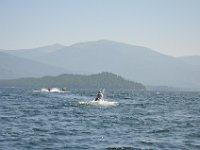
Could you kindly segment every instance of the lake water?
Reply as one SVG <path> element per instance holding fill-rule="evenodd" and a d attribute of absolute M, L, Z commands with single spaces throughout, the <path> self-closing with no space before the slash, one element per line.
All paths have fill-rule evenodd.
<path fill-rule="evenodd" d="M 186 149 L 184 150 L 200 149 L 200 93 L 196 92 L 119 92 L 110 92 L 106 91 L 106 99 L 119 102 L 119 106 L 111 106 L 109 107 L 81 105 L 77 102 L 91 100 L 95 97 L 96 91 L 81 91 L 77 90 L 64 93 L 44 93 L 30 89 L 14 88 L 0 88 L 0 150 L 39 150 L 43 149 L 54 150 L 62 150 L 67 149 L 71 150 L 92 149 L 122 150 L 159 149 Z"/>

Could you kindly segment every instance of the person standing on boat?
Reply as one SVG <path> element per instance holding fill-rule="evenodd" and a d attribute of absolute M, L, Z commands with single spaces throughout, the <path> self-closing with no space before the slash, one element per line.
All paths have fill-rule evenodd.
<path fill-rule="evenodd" d="M 96 96 L 95 101 L 98 101 L 103 99 L 103 93 L 100 91 L 99 90 Z"/>

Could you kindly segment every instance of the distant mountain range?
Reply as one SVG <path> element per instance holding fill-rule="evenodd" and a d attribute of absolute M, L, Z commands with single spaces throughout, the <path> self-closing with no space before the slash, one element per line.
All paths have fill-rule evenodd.
<path fill-rule="evenodd" d="M 61 68 L 56 67 L 46 64 L 39 62 L 38 62 L 24 58 L 22 58 L 9 54 L 2 52 L 0 52 L 0 79 L 10 79 L 24 77 L 40 77 L 48 74 L 55 75 L 57 75 L 66 72 L 66 70 Z"/>
<path fill-rule="evenodd" d="M 146 90 L 145 86 L 140 83 L 138 83 L 131 81 L 126 80 L 119 76 L 111 73 L 104 72 L 102 73 L 90 75 L 81 75 L 65 74 L 57 76 L 47 76 L 40 78 L 24 78 L 18 79 L 4 80 L 0 80 L 0 87 L 28 87 L 66 87 L 70 89 L 93 89 L 98 90 L 104 88 L 108 90 Z"/>
<path fill-rule="evenodd" d="M 87 42 L 74 44 L 70 46 L 65 46 L 58 44 L 53 45 L 39 48 L 22 50 L 8 50 L 4 52 L 23 58 L 31 60 L 37 62 L 50 65 L 56 68 L 58 67 L 73 73 L 87 73 L 87 74 L 103 72 L 111 72 L 122 76 L 130 80 L 135 81 L 142 83 L 146 85 L 167 86 L 186 88 L 196 89 L 200 89 L 200 64 L 199 57 L 196 56 L 197 60 L 198 61 L 194 61 L 193 57 L 186 57 L 178 58 L 165 55 L 157 52 L 145 47 L 131 45 L 118 42 L 111 41 L 105 40 L 98 40 L 100 41 Z M 19 75 L 15 77 L 14 73 L 19 74 L 22 70 L 15 69 L 17 70 L 13 72 L 13 78 L 19 77 Z M 46 72 L 46 75 L 52 75 L 53 71 L 55 73 L 52 68 L 52 72 Z M 31 67 L 27 67 L 27 70 L 31 70 Z M 34 74 L 29 74 L 29 76 L 34 76 Z M 22 67 L 19 64 L 18 68 Z M 1 65 L 0 70 L 3 70 Z M 4 61 L 8 61 L 5 58 Z M 3 78 L 1 74 L 0 78 Z"/>
<path fill-rule="evenodd" d="M 51 45 L 37 48 L 27 49 L 10 50 L 8 50 L 5 51 L 4 49 L 4 52 L 17 56 L 23 58 L 30 59 L 36 61 L 37 61 L 39 57 L 47 55 L 48 53 L 52 53 L 53 52 L 67 47 L 60 44 L 53 44 L 55 45 Z"/>

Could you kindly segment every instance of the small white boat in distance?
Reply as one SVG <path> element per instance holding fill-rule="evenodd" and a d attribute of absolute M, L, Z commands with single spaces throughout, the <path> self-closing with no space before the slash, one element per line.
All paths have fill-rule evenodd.
<path fill-rule="evenodd" d="M 57 88 L 43 88 L 42 87 L 41 92 L 55 93 L 64 93 L 66 90 L 61 89 Z"/>

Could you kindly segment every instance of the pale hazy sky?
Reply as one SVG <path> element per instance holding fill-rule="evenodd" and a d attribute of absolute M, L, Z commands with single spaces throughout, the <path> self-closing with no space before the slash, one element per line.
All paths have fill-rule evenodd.
<path fill-rule="evenodd" d="M 200 55 L 200 0 L 0 0 L 0 49 L 9 49 L 30 48 L 59 43 L 67 46 L 77 42 L 90 41 L 104 39 L 118 41 L 151 48 L 162 53 L 173 56 L 196 55 Z"/>

